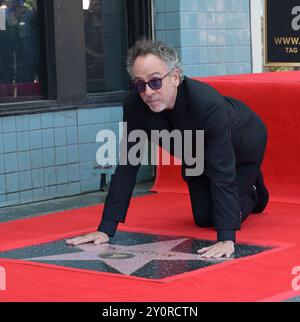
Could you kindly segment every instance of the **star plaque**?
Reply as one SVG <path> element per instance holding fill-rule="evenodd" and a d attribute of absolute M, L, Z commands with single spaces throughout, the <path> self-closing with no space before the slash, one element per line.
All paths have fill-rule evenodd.
<path fill-rule="evenodd" d="M 185 237 L 167 236 L 129 232 L 118 232 L 115 237 L 111 239 L 109 243 L 100 245 L 88 244 L 73 246 L 67 245 L 64 240 L 33 246 L 18 249 L 0 253 L 0 258 L 4 258 L 19 259 L 34 262 L 52 264 L 61 266 L 110 273 L 121 274 L 127 276 L 141 277 L 151 279 L 161 279 L 200 269 L 209 266 L 219 264 L 225 261 L 233 261 L 234 259 L 253 255 L 270 249 L 270 247 L 241 244 L 236 244 L 236 251 L 234 257 L 218 259 L 205 259 L 200 255 L 196 253 L 198 249 L 212 245 L 215 242 Z"/>

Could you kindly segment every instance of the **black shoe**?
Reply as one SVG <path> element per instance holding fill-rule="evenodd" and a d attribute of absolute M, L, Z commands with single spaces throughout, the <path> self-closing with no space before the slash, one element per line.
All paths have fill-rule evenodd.
<path fill-rule="evenodd" d="M 268 203 L 269 199 L 269 193 L 264 183 L 262 172 L 260 172 L 254 186 L 255 186 L 257 194 L 258 200 L 252 212 L 255 214 L 262 213 L 266 207 Z"/>

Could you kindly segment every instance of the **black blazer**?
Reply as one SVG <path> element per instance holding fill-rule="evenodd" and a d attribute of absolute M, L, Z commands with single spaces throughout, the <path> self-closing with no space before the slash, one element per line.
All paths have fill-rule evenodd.
<path fill-rule="evenodd" d="M 253 113 L 246 105 L 239 101 L 222 95 L 209 85 L 186 77 L 179 87 L 175 106 L 170 116 L 166 111 L 155 113 L 143 102 L 138 93 L 133 92 L 129 94 L 125 100 L 123 108 L 123 120 L 128 123 L 128 132 L 135 129 L 142 129 L 147 132 L 150 139 L 150 130 L 162 130 L 166 129 L 170 131 L 174 129 L 185 130 L 204 130 L 204 156 L 205 160 L 204 167 L 204 175 L 209 176 L 213 202 L 214 222 L 216 230 L 236 230 L 240 228 L 238 196 L 238 187 L 235 179 L 236 173 L 236 161 L 235 154 L 241 142 L 242 132 L 247 122 Z M 105 203 L 102 220 L 98 228 L 112 237 L 115 233 L 118 222 L 124 222 L 135 183 L 139 166 L 123 165 L 118 165 L 112 178 L 108 194 Z M 182 164 L 183 178 L 190 181 L 193 177 L 184 176 L 186 165 Z"/>

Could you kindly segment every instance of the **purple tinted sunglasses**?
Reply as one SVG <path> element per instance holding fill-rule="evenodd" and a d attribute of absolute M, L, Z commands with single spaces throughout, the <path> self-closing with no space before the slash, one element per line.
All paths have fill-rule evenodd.
<path fill-rule="evenodd" d="M 163 79 L 165 79 L 174 69 L 173 69 L 166 74 L 166 75 L 161 78 L 155 77 L 151 79 L 151 80 L 147 82 L 140 80 L 134 83 L 135 90 L 139 93 L 141 93 L 145 92 L 146 88 L 146 84 L 147 85 L 153 90 L 157 90 L 161 88 Z"/>

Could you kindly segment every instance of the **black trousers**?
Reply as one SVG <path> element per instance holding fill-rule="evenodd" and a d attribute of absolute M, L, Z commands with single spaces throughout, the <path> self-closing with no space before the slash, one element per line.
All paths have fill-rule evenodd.
<path fill-rule="evenodd" d="M 265 151 L 267 140 L 267 131 L 265 126 L 259 117 L 255 113 L 249 120 L 243 132 L 241 144 L 235 153 L 236 163 L 236 178 L 239 194 L 239 202 L 241 213 L 241 221 L 244 221 L 252 211 L 256 204 L 257 200 L 257 196 L 254 190 L 253 186 L 259 174 Z M 210 227 L 214 225 L 212 212 L 213 204 L 213 200 L 210 189 L 209 177 L 202 175 L 191 180 L 187 181 L 189 190 L 194 220 L 197 226 L 204 227 Z"/>

